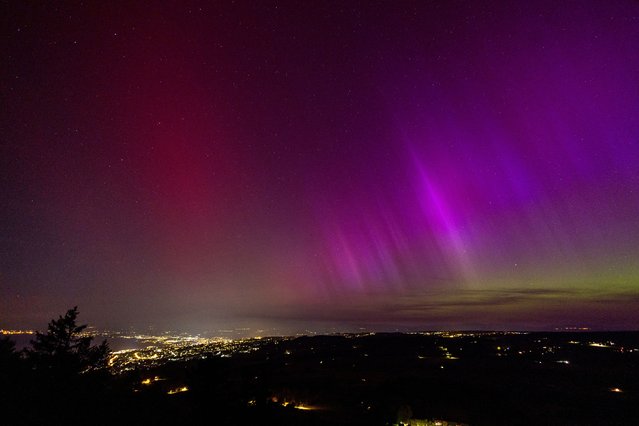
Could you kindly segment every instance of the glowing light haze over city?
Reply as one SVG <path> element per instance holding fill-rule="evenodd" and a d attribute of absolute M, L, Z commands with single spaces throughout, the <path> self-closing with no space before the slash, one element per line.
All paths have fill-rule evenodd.
<path fill-rule="evenodd" d="M 84 320 L 98 327 L 132 327 L 200 331 L 239 327 L 275 328 L 285 332 L 417 329 L 553 329 L 557 328 L 632 329 L 639 321 L 639 3 L 633 1 L 461 2 L 454 1 L 332 2 L 177 2 L 147 3 L 12 2 L 3 6 L 1 88 L 0 327 L 43 327 L 49 319 L 78 304 Z"/>

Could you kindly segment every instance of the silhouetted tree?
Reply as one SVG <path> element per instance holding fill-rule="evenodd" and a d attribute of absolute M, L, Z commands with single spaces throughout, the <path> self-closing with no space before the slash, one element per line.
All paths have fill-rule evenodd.
<path fill-rule="evenodd" d="M 0 337 L 0 365 L 4 366 L 13 361 L 18 360 L 18 354 L 15 350 L 15 342 L 11 340 L 8 336 Z"/>
<path fill-rule="evenodd" d="M 0 396 L 2 396 L 4 391 L 18 372 L 21 362 L 20 354 L 15 349 L 15 342 L 7 336 L 0 337 Z"/>
<path fill-rule="evenodd" d="M 91 370 L 101 368 L 106 366 L 109 350 L 106 340 L 96 346 L 91 345 L 93 338 L 89 335 L 82 334 L 87 325 L 77 325 L 76 321 L 78 314 L 77 306 L 72 309 L 68 310 L 66 314 L 50 322 L 46 333 L 37 333 L 35 340 L 31 341 L 32 348 L 26 350 L 27 357 L 32 361 L 36 370 L 45 370 L 65 374 L 85 372 Z"/>
<path fill-rule="evenodd" d="M 18 420 L 12 424 L 87 424 L 86 419 L 98 409 L 103 402 L 108 401 L 107 386 L 108 372 L 100 367 L 106 367 L 109 348 L 105 340 L 99 345 L 92 345 L 93 337 L 85 332 L 86 325 L 77 325 L 78 309 L 75 307 L 67 311 L 65 315 L 51 321 L 45 333 L 37 333 L 29 348 L 25 349 L 24 354 L 28 368 L 20 379 L 20 386 L 15 390 L 21 394 L 13 398 L 12 415 Z"/>

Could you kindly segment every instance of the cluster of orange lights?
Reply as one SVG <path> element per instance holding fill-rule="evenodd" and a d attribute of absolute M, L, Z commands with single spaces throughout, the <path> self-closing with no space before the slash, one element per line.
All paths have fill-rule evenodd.
<path fill-rule="evenodd" d="M 24 334 L 31 335 L 36 333 L 35 331 L 31 330 L 10 330 L 0 329 L 0 334 L 3 335 L 17 335 Z"/>
<path fill-rule="evenodd" d="M 179 393 L 187 392 L 189 390 L 187 386 L 183 386 L 181 387 L 169 390 L 167 393 L 167 394 L 171 395 Z"/>
<path fill-rule="evenodd" d="M 155 376 L 152 378 L 148 378 L 141 381 L 141 384 L 146 385 L 151 385 L 152 383 L 164 380 L 166 379 L 160 378 L 159 376 Z"/>
<path fill-rule="evenodd" d="M 279 401 L 278 397 L 274 396 L 271 398 L 271 402 L 278 403 L 284 407 L 290 407 L 298 410 L 309 411 L 313 410 L 317 410 L 320 408 L 308 405 L 284 400 L 285 401 Z M 253 401 L 249 401 L 249 405 L 254 405 L 250 403 L 252 402 L 256 402 L 252 400 Z"/>

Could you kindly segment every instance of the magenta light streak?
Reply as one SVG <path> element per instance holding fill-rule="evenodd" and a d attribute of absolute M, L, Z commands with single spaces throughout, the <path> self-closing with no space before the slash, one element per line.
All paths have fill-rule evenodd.
<path fill-rule="evenodd" d="M 474 274 L 474 270 L 469 252 L 469 244 L 462 234 L 462 227 L 459 222 L 451 212 L 449 207 L 441 195 L 427 175 L 423 165 L 419 164 L 419 160 L 415 159 L 419 182 L 421 187 L 420 202 L 424 214 L 429 224 L 435 235 L 441 250 L 453 264 L 448 266 L 453 270 L 459 271 L 461 278 L 465 281 L 472 279 Z"/>

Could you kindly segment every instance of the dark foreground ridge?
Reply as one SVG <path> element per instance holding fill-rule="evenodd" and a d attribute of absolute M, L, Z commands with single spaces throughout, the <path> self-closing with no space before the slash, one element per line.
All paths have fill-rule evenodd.
<path fill-rule="evenodd" d="M 256 339 L 235 345 L 232 351 L 212 352 L 209 346 L 201 346 L 201 356 L 165 362 L 161 365 L 147 364 L 116 374 L 103 369 L 64 376 L 37 374 L 25 359 L 6 357 L 10 351 L 3 350 L 2 393 L 4 424 L 180 424 L 251 425 L 268 424 L 291 425 L 386 425 L 399 424 L 424 425 L 447 424 L 494 425 L 639 424 L 639 332 L 555 333 L 424 332 L 407 334 L 392 333 Z"/>

